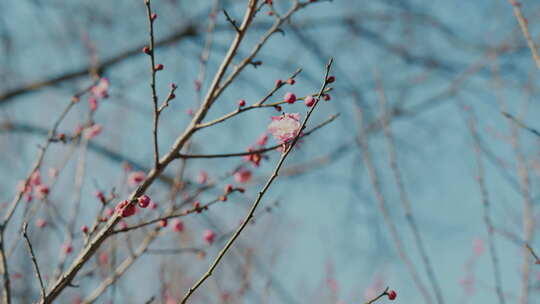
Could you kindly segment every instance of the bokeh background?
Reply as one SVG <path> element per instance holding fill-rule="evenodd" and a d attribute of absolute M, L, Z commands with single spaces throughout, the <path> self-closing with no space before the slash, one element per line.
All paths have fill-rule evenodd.
<path fill-rule="evenodd" d="M 233 110 L 240 98 L 254 103 L 272 88 L 276 79 L 286 79 L 298 68 L 302 68 L 295 85 L 278 92 L 274 101 L 290 90 L 300 96 L 316 92 L 322 83 L 325 62 L 334 57 L 332 101 L 321 103 L 307 126 L 314 126 L 337 112 L 340 118 L 304 140 L 287 161 L 283 173 L 265 197 L 261 211 L 214 274 L 192 299 L 192 303 L 233 303 L 360 303 L 388 286 L 398 292 L 397 303 L 426 303 L 399 255 L 380 209 L 359 141 L 362 128 L 373 160 L 392 223 L 396 225 L 406 251 L 431 295 L 432 303 L 438 303 L 405 217 L 389 160 L 389 151 L 379 119 L 386 117 L 393 132 L 399 170 L 445 303 L 497 303 L 497 297 L 480 192 L 475 147 L 467 121 L 474 117 L 489 198 L 502 288 L 507 303 L 536 303 L 540 285 L 540 270 L 523 246 L 524 240 L 540 247 L 532 234 L 527 241 L 523 224 L 532 222 L 536 230 L 539 176 L 539 138 L 500 113 L 504 110 L 532 128 L 539 128 L 538 71 L 508 1 L 381 0 L 377 1 L 334 0 L 315 3 L 296 13 L 268 42 L 256 57 L 263 65 L 246 68 L 210 111 L 207 121 Z M 66 219 L 80 201 L 76 225 L 91 224 L 101 206 L 93 192 L 115 187 L 120 199 L 130 194 L 125 182 L 125 163 L 135 170 L 147 170 L 152 164 L 152 109 L 147 56 L 139 51 L 149 38 L 143 1 L 120 0 L 112 1 L 9 0 L 0 3 L 0 202 L 12 200 L 18 182 L 26 177 L 50 126 L 77 90 L 90 85 L 93 67 L 110 80 L 109 98 L 101 102 L 94 119 L 104 130 L 86 146 L 79 143 L 53 145 L 46 155 L 42 176 L 51 168 L 62 168 L 48 199 Z M 257 167 L 244 195 L 238 194 L 200 214 L 185 218 L 185 233 L 164 233 L 121 279 L 98 298 L 96 303 L 141 303 L 155 295 L 157 302 L 179 297 L 203 273 L 245 213 L 280 156 L 274 151 Z M 158 96 L 166 96 L 169 82 L 178 83 L 177 97 L 160 118 L 160 149 L 165 152 L 192 118 L 186 112 L 196 108 L 199 97 L 194 85 L 201 72 L 200 57 L 210 36 L 213 40 L 202 88 L 203 95 L 235 34 L 221 10 L 241 21 L 247 1 L 210 1 L 154 0 L 156 40 L 170 40 L 156 50 L 157 61 L 166 67 L 157 77 Z M 249 112 L 195 134 L 190 152 L 207 154 L 245 151 L 265 130 L 276 110 L 269 108 Z M 143 231 L 130 237 L 120 235 L 103 246 L 112 256 L 106 267 L 87 265 L 91 275 L 77 278 L 78 288 L 68 288 L 58 302 L 70 303 L 91 293 L 144 237 Z M 20 241 L 19 230 L 26 208 L 19 208 L 8 234 L 7 246 L 15 246 L 9 264 L 11 272 L 21 275 L 13 280 L 14 303 L 29 303 L 40 295 L 25 248 Z M 30 232 L 43 272 L 51 276 L 58 263 L 59 251 L 65 239 L 62 223 L 50 208 L 42 208 L 29 220 L 45 219 L 51 224 L 42 230 L 31 225 Z M 245 162 L 241 159 L 190 160 L 186 167 L 186 180 L 195 183 L 201 170 L 206 171 L 217 187 L 201 196 L 201 202 L 213 199 L 232 178 L 220 179 Z M 239 58 L 245 56 L 274 21 L 262 8 L 239 51 Z M 59 128 L 68 134 L 89 116 L 85 97 Z M 534 41 L 538 39 L 540 5 L 526 0 L 522 7 Z M 159 180 L 147 192 L 162 207 L 170 198 L 170 185 Z M 189 252 L 166 254 L 157 249 L 204 247 L 206 259 Z M 200 234 L 206 229 L 215 229 L 219 240 L 206 248 Z M 283 108 L 287 112 L 306 114 L 306 106 L 300 103 Z M 273 0 L 276 11 L 284 13 L 293 1 Z M 211 10 L 218 12 L 214 31 L 207 33 Z M 386 113 L 380 110 L 380 94 L 383 89 L 387 100 Z M 78 173 L 85 177 L 79 192 L 73 187 Z M 79 234 L 72 243 L 77 253 L 83 243 Z M 174 176 L 180 165 L 176 162 L 164 174 Z M 528 265 L 531 274 L 523 278 L 524 265 Z M 44 81 L 33 90 L 27 86 Z M 127 222 L 141 221 L 142 215 Z M 530 294 L 524 298 L 524 285 Z"/>

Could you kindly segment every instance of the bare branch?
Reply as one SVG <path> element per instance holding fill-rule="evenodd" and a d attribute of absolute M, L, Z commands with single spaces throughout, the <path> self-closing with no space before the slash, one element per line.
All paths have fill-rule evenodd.
<path fill-rule="evenodd" d="M 22 233 L 30 255 L 35 272 L 35 274 L 39 282 L 40 288 L 41 298 L 43 299 L 45 296 L 45 289 L 41 274 L 41 272 L 31 243 L 27 234 L 27 230 L 28 224 L 26 221 L 23 225 L 23 228 Z"/>
<path fill-rule="evenodd" d="M 282 154 L 275 168 L 273 173 L 259 193 L 256 199 L 252 205 L 248 213 L 238 228 L 225 245 L 207 271 L 187 292 L 184 297 L 180 302 L 181 304 L 185 304 L 193 294 L 212 274 L 224 256 L 248 224 L 266 192 L 278 175 L 281 167 L 287 157 L 299 139 L 301 131 L 304 129 L 307 122 L 317 105 L 328 83 L 328 75 L 333 62 L 333 58 L 327 63 L 323 84 L 319 92 L 314 105 L 308 112 L 302 123 L 298 133 Z"/>

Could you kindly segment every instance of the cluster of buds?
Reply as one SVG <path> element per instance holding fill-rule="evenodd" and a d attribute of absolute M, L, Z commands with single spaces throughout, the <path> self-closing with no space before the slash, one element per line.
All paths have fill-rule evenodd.
<path fill-rule="evenodd" d="M 90 93 L 88 99 L 89 108 L 91 112 L 95 112 L 97 110 L 99 103 L 100 100 L 105 99 L 109 97 L 108 91 L 110 84 L 108 78 L 101 78 L 97 83 L 97 84 L 90 88 Z"/>
<path fill-rule="evenodd" d="M 153 202 L 148 195 L 140 195 L 136 200 L 132 202 L 128 200 L 124 200 L 118 203 L 115 208 L 115 212 L 124 218 L 129 217 L 133 215 L 137 212 L 137 206 L 143 209 L 150 206 L 153 210 Z"/>
<path fill-rule="evenodd" d="M 41 200 L 46 198 L 50 192 L 50 188 L 46 185 L 42 183 L 41 179 L 41 175 L 39 171 L 35 171 L 30 177 L 27 181 L 20 181 L 18 186 L 18 190 L 22 193 L 24 197 L 27 202 L 31 202 L 34 196 Z"/>

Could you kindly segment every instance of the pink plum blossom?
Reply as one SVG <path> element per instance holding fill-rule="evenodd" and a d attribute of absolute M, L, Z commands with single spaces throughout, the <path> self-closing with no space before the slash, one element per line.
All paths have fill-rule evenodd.
<path fill-rule="evenodd" d="M 300 114 L 296 113 L 286 113 L 279 116 L 273 116 L 272 121 L 268 127 L 268 130 L 274 137 L 279 143 L 285 143 L 290 140 L 294 138 L 298 133 L 300 129 L 301 125 L 300 120 Z"/>
<path fill-rule="evenodd" d="M 92 87 L 90 91 L 93 96 L 99 99 L 108 97 L 109 81 L 107 78 L 101 78 L 98 83 L 94 86 Z"/>

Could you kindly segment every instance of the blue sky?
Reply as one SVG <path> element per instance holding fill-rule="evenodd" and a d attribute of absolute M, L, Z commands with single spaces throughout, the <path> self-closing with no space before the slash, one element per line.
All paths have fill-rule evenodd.
<path fill-rule="evenodd" d="M 478 127 L 485 146 L 507 166 L 501 169 L 483 155 L 495 226 L 521 235 L 522 198 L 509 181 L 518 181 L 515 157 L 509 140 L 510 124 L 500 113 L 502 101 L 510 113 L 525 113 L 520 119 L 538 129 L 537 72 L 507 1 L 332 1 L 311 6 L 293 18 L 293 26 L 299 26 L 301 37 L 289 26 L 284 27 L 285 35 L 275 35 L 257 57 L 265 63 L 259 69 L 248 68 L 218 101 L 208 116 L 209 120 L 233 109 L 240 98 L 253 102 L 265 94 L 277 78 L 284 79 L 298 68 L 303 68 L 292 91 L 301 96 L 318 90 L 327 58 L 333 55 L 336 80 L 331 101 L 320 105 L 309 125 L 313 126 L 332 114 L 341 113 L 340 119 L 306 139 L 285 163 L 292 166 L 330 153 L 343 144 L 354 142 L 358 129 L 355 103 L 364 110 L 370 122 L 380 115 L 375 82 L 377 76 L 382 80 L 390 105 L 417 112 L 416 106 L 451 87 L 457 77 L 466 77 L 455 95 L 435 98 L 430 107 L 419 113 L 392 121 L 397 146 L 398 162 L 423 237 L 447 303 L 495 303 L 492 269 L 487 251 L 475 264 L 476 292 L 466 299 L 458 281 L 465 275 L 464 264 L 472 254 L 474 238 L 486 239 L 472 141 L 459 103 L 471 106 L 478 117 Z M 339 286 L 339 298 L 347 303 L 358 303 L 375 276 L 383 275 L 385 283 L 398 291 L 399 303 L 424 303 L 397 254 L 375 202 L 375 197 L 358 146 L 353 146 L 331 162 L 297 177 L 280 177 L 265 198 L 264 205 L 278 199 L 281 205 L 249 228 L 239 245 L 253 248 L 264 270 L 252 280 L 255 286 L 262 287 L 268 274 L 286 291 L 270 293 L 270 303 L 286 303 L 288 293 L 297 304 L 327 292 L 323 283 L 326 266 L 332 263 Z M 10 14 L 2 16 L 3 30 L 11 35 L 10 48 L 1 50 L 0 61 L 5 68 L 0 92 L 23 84 L 75 69 L 89 62 L 82 37 L 87 34 L 101 60 L 144 42 L 147 36 L 143 5 L 129 1 L 84 3 L 79 1 L 9 1 L 0 5 L 0 11 L 9 6 Z M 111 81 L 110 98 L 102 103 L 95 119 L 106 127 L 95 142 L 147 166 L 151 165 L 151 109 L 147 58 L 140 54 L 106 71 Z M 179 83 L 179 93 L 161 119 L 160 142 L 164 152 L 190 120 L 185 111 L 194 106 L 193 82 L 198 74 L 198 57 L 204 41 L 198 37 L 157 50 L 157 60 L 167 68 L 158 74 L 158 95 L 165 96 L 168 82 Z M 253 111 L 195 135 L 193 150 L 202 153 L 242 152 L 264 132 L 275 110 Z M 48 128 L 74 90 L 87 84 L 88 78 L 82 78 L 16 98 L 10 103 L 0 105 L 0 120 L 9 120 Z M 28 170 L 44 137 L 0 133 L 0 191 L 0 201 L 9 200 L 16 184 Z M 404 218 L 390 168 L 383 134 L 375 131 L 368 140 L 389 208 L 409 253 L 425 281 L 424 271 Z M 122 166 L 90 150 L 83 193 L 81 222 L 96 214 L 94 189 L 119 182 Z M 154 0 L 159 18 L 156 27 L 157 39 L 191 21 L 205 27 L 209 1 L 172 3 Z M 205 216 L 185 220 L 194 233 L 213 224 L 223 233 L 234 229 L 261 185 L 254 185 L 231 205 L 220 205 Z M 520 248 L 500 235 L 495 239 L 509 303 L 519 294 Z M 530 164 L 531 196 L 536 199 L 539 170 L 533 167 L 538 160 L 538 137 L 520 130 L 520 145 Z M 208 74 L 213 75 L 233 35 L 220 13 Z M 194 179 L 202 167 L 215 179 L 234 168 L 242 161 L 200 160 L 190 162 L 186 176 Z M 70 160 L 51 198 L 61 204 L 70 204 L 61 189 L 69 189 L 77 163 Z M 156 276 L 156 259 L 147 257 L 138 262 L 122 285 L 145 273 Z M 61 130 L 69 131 L 88 114 L 84 102 L 67 119 Z M 47 157 L 46 168 L 59 165 L 68 152 L 66 147 L 53 147 Z M 534 18 L 539 6 L 528 2 L 525 9 L 533 35 L 539 32 Z M 256 172 L 260 177 L 268 176 L 279 157 L 275 152 Z M 493 59 L 486 51 L 505 43 L 517 49 Z M 263 31 L 254 30 L 239 51 L 245 55 Z M 229 1 L 226 9 L 239 20 L 244 12 L 240 2 Z M 167 193 L 162 185 L 155 185 L 148 192 L 159 200 L 165 200 Z M 233 267 L 225 264 L 215 277 L 225 285 Z M 148 289 L 134 290 L 134 295 L 147 297 L 160 288 L 155 280 Z M 205 269 L 209 260 L 194 263 L 189 272 L 195 277 Z M 191 256 L 181 257 L 166 260 L 174 265 L 189 265 Z M 249 303 L 258 303 L 259 294 L 254 286 L 246 298 Z M 358 22 L 357 34 L 342 22 L 347 17 Z M 302 103 L 286 107 L 286 112 L 307 112 Z M 156 244 L 175 245 L 175 237 L 167 236 Z M 289 1 L 274 1 L 281 12 Z M 271 18 L 262 13 L 258 22 L 270 22 Z M 227 257 L 232 265 L 240 250 Z M 471 67 L 486 62 L 480 69 L 467 73 Z M 83 288 L 82 294 L 89 293 L 94 282 Z M 207 252 L 213 257 L 222 243 Z M 431 60 L 441 63 L 434 68 L 425 63 Z M 133 296 L 121 291 L 116 299 Z M 51 245 L 49 255 L 54 257 L 56 245 Z M 62 240 L 52 237 L 53 244 L 60 244 Z"/>

